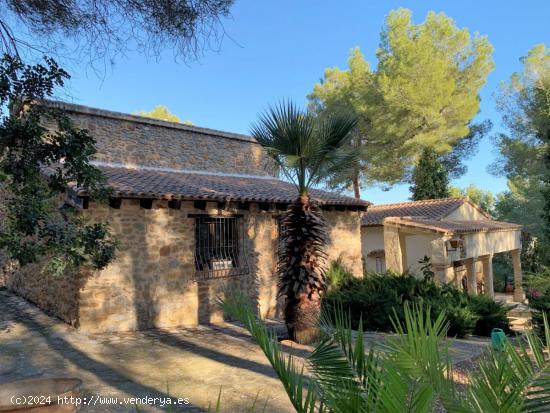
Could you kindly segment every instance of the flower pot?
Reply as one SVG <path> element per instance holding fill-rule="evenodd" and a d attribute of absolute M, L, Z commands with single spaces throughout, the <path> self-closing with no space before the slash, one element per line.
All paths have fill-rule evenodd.
<path fill-rule="evenodd" d="M 513 293 L 514 291 L 514 287 L 512 283 L 511 282 L 507 282 L 505 288 L 505 292 L 508 293 Z"/>
<path fill-rule="evenodd" d="M 82 383 L 81 379 L 73 378 L 39 378 L 35 379 L 28 379 L 0 384 L 0 412 L 35 413 L 64 413 L 75 412 L 80 408 L 76 403 L 61 403 L 60 399 L 73 397 L 79 397 L 80 393 L 79 389 Z"/>

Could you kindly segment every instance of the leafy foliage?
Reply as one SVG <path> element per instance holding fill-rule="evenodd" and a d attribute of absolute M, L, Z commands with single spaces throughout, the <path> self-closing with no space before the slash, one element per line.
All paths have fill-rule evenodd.
<path fill-rule="evenodd" d="M 420 269 L 422 273 L 424 281 L 430 282 L 434 280 L 435 274 L 435 272 L 433 271 L 430 257 L 426 256 L 425 256 L 420 260 L 417 262 L 421 265 Z"/>
<path fill-rule="evenodd" d="M 301 110 L 291 103 L 287 103 L 271 108 L 260 117 L 260 122 L 252 127 L 252 135 L 275 161 L 284 175 L 297 186 L 297 198 L 281 216 L 282 234 L 278 249 L 278 260 L 277 271 L 279 279 L 278 295 L 285 298 L 284 317 L 290 337 L 299 342 L 310 342 L 317 335 L 316 321 L 319 317 L 321 297 L 326 292 L 325 265 L 327 236 L 326 231 L 326 224 L 319 208 L 309 197 L 309 189 L 336 174 L 355 161 L 357 155 L 347 147 L 357 121 L 354 116 L 342 114 L 319 118 Z"/>
<path fill-rule="evenodd" d="M 475 315 L 477 319 L 473 332 L 473 334 L 481 336 L 489 336 L 493 328 L 500 328 L 508 332 L 510 331 L 507 316 L 507 307 L 489 297 L 482 295 L 468 296 L 468 307 Z"/>
<path fill-rule="evenodd" d="M 116 246 L 109 233 L 107 225 L 100 223 L 88 223 L 70 206 L 64 203 L 58 204 L 64 191 L 71 187 L 86 188 L 97 200 L 107 197 L 103 176 L 90 162 L 95 152 L 94 139 L 84 130 L 74 128 L 68 118 L 59 110 L 35 103 L 36 101 L 51 96 L 55 87 L 62 86 L 68 74 L 51 59 L 45 59 L 44 63 L 31 66 L 23 64 L 19 58 L 5 55 L 0 61 L 0 102 L 6 115 L 2 118 L 0 126 L 0 171 L 4 177 L 0 185 L 3 201 L 0 210 L 0 214 L 3 218 L 0 227 L 0 248 L 4 248 L 10 256 L 22 265 L 36 261 L 41 257 L 48 256 L 50 269 L 61 272 L 67 267 L 77 267 L 89 261 L 95 268 L 103 268 L 113 259 Z M 46 124 L 56 127 L 54 133 L 46 128 Z"/>
<path fill-rule="evenodd" d="M 327 271 L 326 277 L 328 290 L 336 290 L 346 283 L 354 279 L 355 278 L 352 272 L 345 266 L 340 258 L 336 260 L 331 262 L 329 267 Z"/>
<path fill-rule="evenodd" d="M 433 148 L 438 155 L 450 154 L 444 161 L 454 175 L 465 171 L 460 157 L 469 151 L 491 127 L 487 122 L 477 125 L 470 123 L 479 110 L 479 92 L 494 65 L 491 58 L 492 47 L 486 38 L 479 36 L 471 37 L 467 29 L 459 29 L 453 20 L 444 14 L 430 12 L 423 23 L 414 24 L 409 9 L 392 10 L 386 19 L 377 53 L 378 62 L 374 72 L 357 47 L 350 52 L 347 70 L 332 68 L 326 69 L 323 80 L 315 85 L 309 97 L 311 109 L 320 114 L 346 109 L 353 111 L 359 119 L 353 143 L 362 156 L 354 167 L 337 176 L 333 182 L 337 187 L 356 182 L 366 185 L 380 183 L 391 185 L 409 178 L 411 169 L 417 162 L 424 148 Z"/>
<path fill-rule="evenodd" d="M 550 209 L 550 166 L 549 162 L 550 140 L 550 50 L 543 44 L 535 45 L 522 60 L 523 71 L 512 75 L 509 81 L 502 84 L 497 100 L 498 107 L 502 114 L 504 123 L 508 130 L 508 134 L 500 134 L 495 138 L 501 156 L 492 167 L 494 173 L 507 177 L 509 181 L 509 190 L 497 200 L 496 209 L 501 219 L 509 220 L 526 225 L 526 229 L 534 236 L 548 238 L 550 215 L 541 213 Z"/>
<path fill-rule="evenodd" d="M 170 112 L 170 111 L 166 106 L 162 105 L 157 105 L 150 111 L 140 111 L 136 112 L 137 115 L 145 117 L 173 122 L 181 123 L 180 118 L 176 115 Z M 188 120 L 182 122 L 187 125 L 192 125 L 192 122 Z"/>
<path fill-rule="evenodd" d="M 444 166 L 449 173 L 450 178 L 455 179 L 459 178 L 467 172 L 467 167 L 464 163 L 473 157 L 477 153 L 477 149 L 481 140 L 489 133 L 493 126 L 492 122 L 487 119 L 479 123 L 475 123 L 471 122 L 469 125 L 469 133 L 453 145 L 451 151 L 441 156 L 441 160 Z"/>
<path fill-rule="evenodd" d="M 293 406 L 298 413 L 306 413 L 321 412 L 325 411 L 320 402 L 320 394 L 315 386 L 311 386 L 306 389 L 307 380 L 305 375 L 303 369 L 299 369 L 293 357 L 286 358 L 280 346 L 273 333 L 268 330 L 265 324 L 257 320 L 253 307 L 249 300 L 245 297 L 241 291 L 228 289 L 224 293 L 225 298 L 221 301 L 221 305 L 225 313 L 242 323 L 245 327 L 252 335 L 266 356 L 284 387 L 287 394 Z"/>
<path fill-rule="evenodd" d="M 172 51 L 176 57 L 186 59 L 197 58 L 203 50 L 213 46 L 212 41 L 219 44 L 223 38 L 223 28 L 219 18 L 227 16 L 234 0 L 145 0 L 141 1 L 129 0 L 35 0 L 29 1 L 3 0 L 0 18 L 0 35 L 3 51 L 16 56 L 20 48 L 24 47 L 27 51 L 36 49 L 49 54 L 69 54 L 81 58 L 88 58 L 91 64 L 98 63 L 103 65 L 113 58 L 137 48 L 142 51 L 151 53 L 157 56 L 166 48 Z"/>
<path fill-rule="evenodd" d="M 402 310 L 403 321 L 391 320 L 398 337 L 389 337 L 382 351 L 372 347 L 367 354 L 361 327 L 354 335 L 350 318 L 340 307 L 329 317 L 324 317 L 319 325 L 323 335 L 301 368 L 292 354 L 285 356 L 275 338 L 255 315 L 251 305 L 240 291 L 226 292 L 222 305 L 225 311 L 243 324 L 256 341 L 273 367 L 291 402 L 297 412 L 325 412 L 344 413 L 367 412 L 433 412 L 438 405 L 450 412 L 541 412 L 546 410 L 550 397 L 550 363 L 548 351 L 532 333 L 528 332 L 517 348 L 509 342 L 505 343 L 504 351 L 487 350 L 479 361 L 479 371 L 473 373 L 465 391 L 459 392 L 453 380 L 453 371 L 447 343 L 444 339 L 448 328 L 444 313 L 440 313 L 434 318 L 427 307 L 405 305 Z M 303 372 L 305 366 L 311 374 L 307 381 Z M 550 338 L 550 330 L 545 318 L 546 333 Z"/>
<path fill-rule="evenodd" d="M 532 324 L 541 337 L 543 336 L 544 332 L 543 313 L 550 314 L 550 267 L 539 273 L 535 274 L 529 274 L 526 276 L 525 283 L 527 287 L 527 291 L 526 295 L 529 300 L 529 305 L 532 311 Z"/>
<path fill-rule="evenodd" d="M 345 146 L 351 141 L 351 132 L 357 124 L 357 118 L 352 114 L 346 112 L 336 113 L 330 116 L 319 118 L 289 102 L 280 104 L 270 108 L 260 116 L 259 122 L 252 127 L 252 135 L 265 149 L 270 156 L 274 159 L 284 175 L 295 184 L 300 195 L 307 195 L 310 188 L 315 186 L 352 165 L 356 159 L 357 154 Z"/>
<path fill-rule="evenodd" d="M 308 96 L 309 102 L 309 109 L 319 117 L 325 117 L 335 113 L 343 112 L 354 113 L 358 121 L 349 146 L 359 153 L 354 164 L 335 175 L 328 182 L 329 186 L 336 189 L 348 189 L 352 184 L 357 198 L 360 196 L 360 187 L 386 176 L 388 167 L 381 143 L 377 143 L 370 132 L 372 122 L 369 112 L 369 106 L 375 92 L 374 75 L 360 50 L 356 47 L 350 51 L 348 62 L 349 69 L 345 71 L 335 68 L 329 68 L 325 70 L 324 77 L 321 82 L 315 85 L 312 93 Z"/>
<path fill-rule="evenodd" d="M 324 301 L 327 311 L 332 311 L 340 306 L 351 314 L 352 327 L 356 328 L 361 324 L 364 329 L 379 331 L 392 331 L 393 327 L 391 320 L 392 314 L 397 320 L 404 321 L 403 306 L 406 302 L 429 305 L 434 317 L 441 312 L 445 312 L 449 323 L 448 333 L 452 336 L 462 337 L 469 334 L 483 335 L 488 336 L 493 328 L 500 328 L 509 331 L 506 309 L 503 305 L 481 296 L 471 296 L 451 286 L 440 286 L 432 281 L 420 279 L 408 274 L 403 275 L 387 272 L 382 274 L 374 273 L 367 273 L 364 278 L 351 278 L 344 282 L 337 288 L 331 288 Z"/>
<path fill-rule="evenodd" d="M 449 182 L 448 173 L 444 166 L 439 160 L 436 152 L 431 148 L 425 148 L 417 164 L 414 169 L 412 174 L 410 190 L 412 194 L 411 199 L 414 201 L 432 199 L 445 198 L 449 196 Z"/>
<path fill-rule="evenodd" d="M 517 223 L 523 225 L 523 229 L 536 237 L 542 237 L 544 233 L 543 220 L 541 215 L 544 205 L 543 191 L 544 187 L 542 181 L 537 178 L 523 178 L 516 176 L 510 176 L 507 183 L 507 190 L 496 195 L 494 213 L 496 218 L 500 220 Z M 537 163 L 537 159 L 526 157 L 531 161 L 526 163 Z"/>
<path fill-rule="evenodd" d="M 489 214 L 493 214 L 494 210 L 495 197 L 491 191 L 485 190 L 482 189 L 473 184 L 469 184 L 466 188 L 462 189 L 457 187 L 450 187 L 449 192 L 451 196 L 455 197 L 468 196 L 470 200 L 478 206 L 484 211 Z"/>

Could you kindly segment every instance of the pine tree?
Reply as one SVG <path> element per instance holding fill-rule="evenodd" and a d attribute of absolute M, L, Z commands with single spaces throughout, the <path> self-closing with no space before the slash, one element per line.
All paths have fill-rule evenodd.
<path fill-rule="evenodd" d="M 448 173 L 444 166 L 440 161 L 436 152 L 431 148 L 425 148 L 418 162 L 413 171 L 412 176 L 410 190 L 412 194 L 411 199 L 415 201 L 420 200 L 443 198 L 450 196 L 449 189 L 449 182 Z"/>

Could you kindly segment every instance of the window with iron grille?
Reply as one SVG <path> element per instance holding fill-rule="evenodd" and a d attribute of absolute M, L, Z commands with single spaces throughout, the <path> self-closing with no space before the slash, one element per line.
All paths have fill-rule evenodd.
<path fill-rule="evenodd" d="M 242 275 L 248 273 L 248 269 L 241 217 L 216 217 L 204 215 L 195 217 L 195 274 L 196 278 L 205 279 L 229 277 Z"/>

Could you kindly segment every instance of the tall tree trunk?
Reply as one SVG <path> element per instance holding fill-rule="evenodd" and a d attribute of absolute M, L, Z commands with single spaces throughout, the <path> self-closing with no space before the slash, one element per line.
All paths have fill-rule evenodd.
<path fill-rule="evenodd" d="M 300 196 L 282 216 L 282 235 L 279 247 L 279 259 L 277 271 L 279 276 L 278 295 L 285 298 L 284 318 L 290 338 L 299 343 L 306 344 L 312 342 L 318 335 L 317 323 L 321 309 L 321 299 L 326 289 L 325 266 L 326 255 L 325 250 L 327 239 L 326 224 L 319 208 L 306 196 Z"/>
<path fill-rule="evenodd" d="M 360 182 L 359 175 L 358 173 L 354 176 L 353 180 L 353 184 L 354 194 L 355 198 L 360 199 L 361 196 L 360 191 Z"/>

